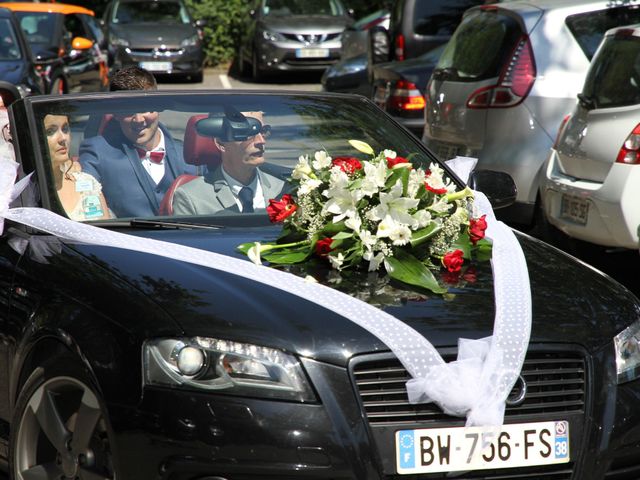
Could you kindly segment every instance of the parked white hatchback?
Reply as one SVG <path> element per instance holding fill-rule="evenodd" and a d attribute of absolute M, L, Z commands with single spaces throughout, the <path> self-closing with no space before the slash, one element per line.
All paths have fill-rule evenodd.
<path fill-rule="evenodd" d="M 477 7 L 468 10 L 442 55 L 427 87 L 425 126 L 423 140 L 431 150 L 444 159 L 461 155 L 478 157 L 478 168 L 508 172 L 513 177 L 519 190 L 516 204 L 500 212 L 501 219 L 520 225 L 530 225 L 539 208 L 538 191 L 548 153 L 563 118 L 573 107 L 584 83 L 591 59 L 607 30 L 620 26 L 640 22 L 640 10 L 635 2 L 615 2 L 607 0 L 521 0 Z"/>
<path fill-rule="evenodd" d="M 640 24 L 613 29 L 607 32 L 590 66 L 582 93 L 578 95 L 579 100 L 572 113 L 564 119 L 549 157 L 545 177 L 541 186 L 541 197 L 546 217 L 550 223 L 571 237 L 603 246 L 637 249 L 640 216 Z"/>

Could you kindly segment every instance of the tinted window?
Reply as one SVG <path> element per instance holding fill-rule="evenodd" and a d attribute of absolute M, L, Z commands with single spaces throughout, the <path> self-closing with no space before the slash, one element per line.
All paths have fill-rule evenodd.
<path fill-rule="evenodd" d="M 613 28 L 625 25 L 640 23 L 640 8 L 637 6 L 612 8 L 598 11 L 579 14 L 567 17 L 566 24 L 589 60 L 591 60 L 597 49 L 606 31 Z"/>
<path fill-rule="evenodd" d="M 415 2 L 414 13 L 414 33 L 421 35 L 450 35 L 453 33 L 460 22 L 463 14 L 467 9 L 484 2 L 477 0 L 445 0 L 441 1 L 423 0 Z"/>
<path fill-rule="evenodd" d="M 316 0 L 312 1 L 302 0 L 265 0 L 262 9 L 263 15 L 268 16 L 308 15 L 318 15 L 341 16 L 344 14 L 344 10 L 339 2 L 335 0 Z"/>
<path fill-rule="evenodd" d="M 15 12 L 18 18 L 22 29 L 25 33 L 28 41 L 31 45 L 36 44 L 50 43 L 54 37 L 55 28 L 58 15 L 54 14 L 33 12 Z"/>
<path fill-rule="evenodd" d="M 594 59 L 587 76 L 583 93 L 594 100 L 596 107 L 603 108 L 636 104 L 640 103 L 640 38 L 632 36 L 608 37 Z"/>
<path fill-rule="evenodd" d="M 150 2 L 134 2 L 118 3 L 113 10 L 112 22 L 121 24 L 130 23 L 190 23 L 190 19 L 186 10 L 179 2 L 148 1 Z"/>
<path fill-rule="evenodd" d="M 0 38 L 2 38 L 2 42 L 0 42 L 0 61 L 7 60 L 15 60 L 21 58 L 18 42 L 12 25 L 9 19 L 0 19 Z"/>
<path fill-rule="evenodd" d="M 458 81 L 475 81 L 499 76 L 504 63 L 509 60 L 509 56 L 522 33 L 519 26 L 515 20 L 505 15 L 494 12 L 484 12 L 480 11 L 467 16 L 460 25 L 449 42 L 437 66 L 438 70 L 449 69 Z"/>

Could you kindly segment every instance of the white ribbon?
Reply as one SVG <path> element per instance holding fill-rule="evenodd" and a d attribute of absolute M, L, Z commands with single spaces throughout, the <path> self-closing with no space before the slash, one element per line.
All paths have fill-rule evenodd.
<path fill-rule="evenodd" d="M 411 402 L 435 402 L 447 413 L 467 417 L 467 425 L 502 425 L 506 398 L 517 378 L 527 349 L 531 318 L 531 304 L 527 269 L 523 254 L 518 243 L 510 229 L 494 219 L 490 204 L 482 194 L 476 193 L 476 205 L 489 217 L 487 234 L 493 241 L 492 263 L 495 281 L 496 315 L 493 336 L 480 342 L 461 340 L 459 360 L 447 364 L 429 341 L 411 327 L 381 310 L 364 302 L 326 286 L 308 281 L 288 273 L 239 259 L 177 244 L 129 235 L 73 221 L 41 208 L 9 208 L 9 204 L 17 197 L 28 181 L 28 177 L 13 185 L 18 165 L 5 157 L 0 159 L 0 233 L 4 218 L 48 233 L 66 241 L 106 246 L 153 254 L 226 272 L 277 288 L 311 301 L 352 321 L 374 335 L 387 345 L 408 371 L 412 378 L 406 385 Z M 22 251 L 25 245 L 18 245 Z"/>

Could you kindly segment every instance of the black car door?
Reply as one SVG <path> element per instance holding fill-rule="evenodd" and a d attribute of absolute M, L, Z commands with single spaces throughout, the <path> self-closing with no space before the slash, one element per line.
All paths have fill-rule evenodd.
<path fill-rule="evenodd" d="M 95 46 L 90 48 L 82 49 L 73 48 L 72 40 L 79 37 L 95 41 L 92 34 L 86 29 L 84 24 L 77 14 L 66 14 L 64 22 L 66 51 L 65 58 L 66 68 L 69 84 L 69 92 L 97 91 L 101 90 L 100 64 L 101 58 Z"/>

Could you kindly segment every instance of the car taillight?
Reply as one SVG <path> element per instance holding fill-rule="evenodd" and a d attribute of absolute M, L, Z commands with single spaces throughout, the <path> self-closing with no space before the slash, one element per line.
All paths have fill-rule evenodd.
<path fill-rule="evenodd" d="M 400 34 L 396 36 L 395 41 L 395 59 L 399 61 L 401 61 L 405 59 L 405 40 L 404 35 Z"/>
<path fill-rule="evenodd" d="M 553 145 L 552 149 L 557 149 L 560 139 L 565 128 L 571 116 L 570 114 L 567 114 L 563 119 L 560 125 Z"/>
<path fill-rule="evenodd" d="M 388 106 L 389 110 L 404 111 L 424 110 L 426 104 L 425 99 L 415 84 L 405 80 L 398 80 L 392 88 L 388 101 Z"/>
<path fill-rule="evenodd" d="M 523 36 L 519 41 L 510 59 L 500 77 L 497 85 L 482 88 L 473 92 L 467 101 L 467 107 L 479 109 L 484 108 L 500 108 L 516 106 L 524 100 L 533 86 L 536 76 L 536 68 L 531 44 L 527 36 Z"/>
<path fill-rule="evenodd" d="M 619 152 L 615 162 L 635 165 L 640 163 L 640 124 L 638 124 L 632 131 L 626 139 L 619 151 Z"/>

